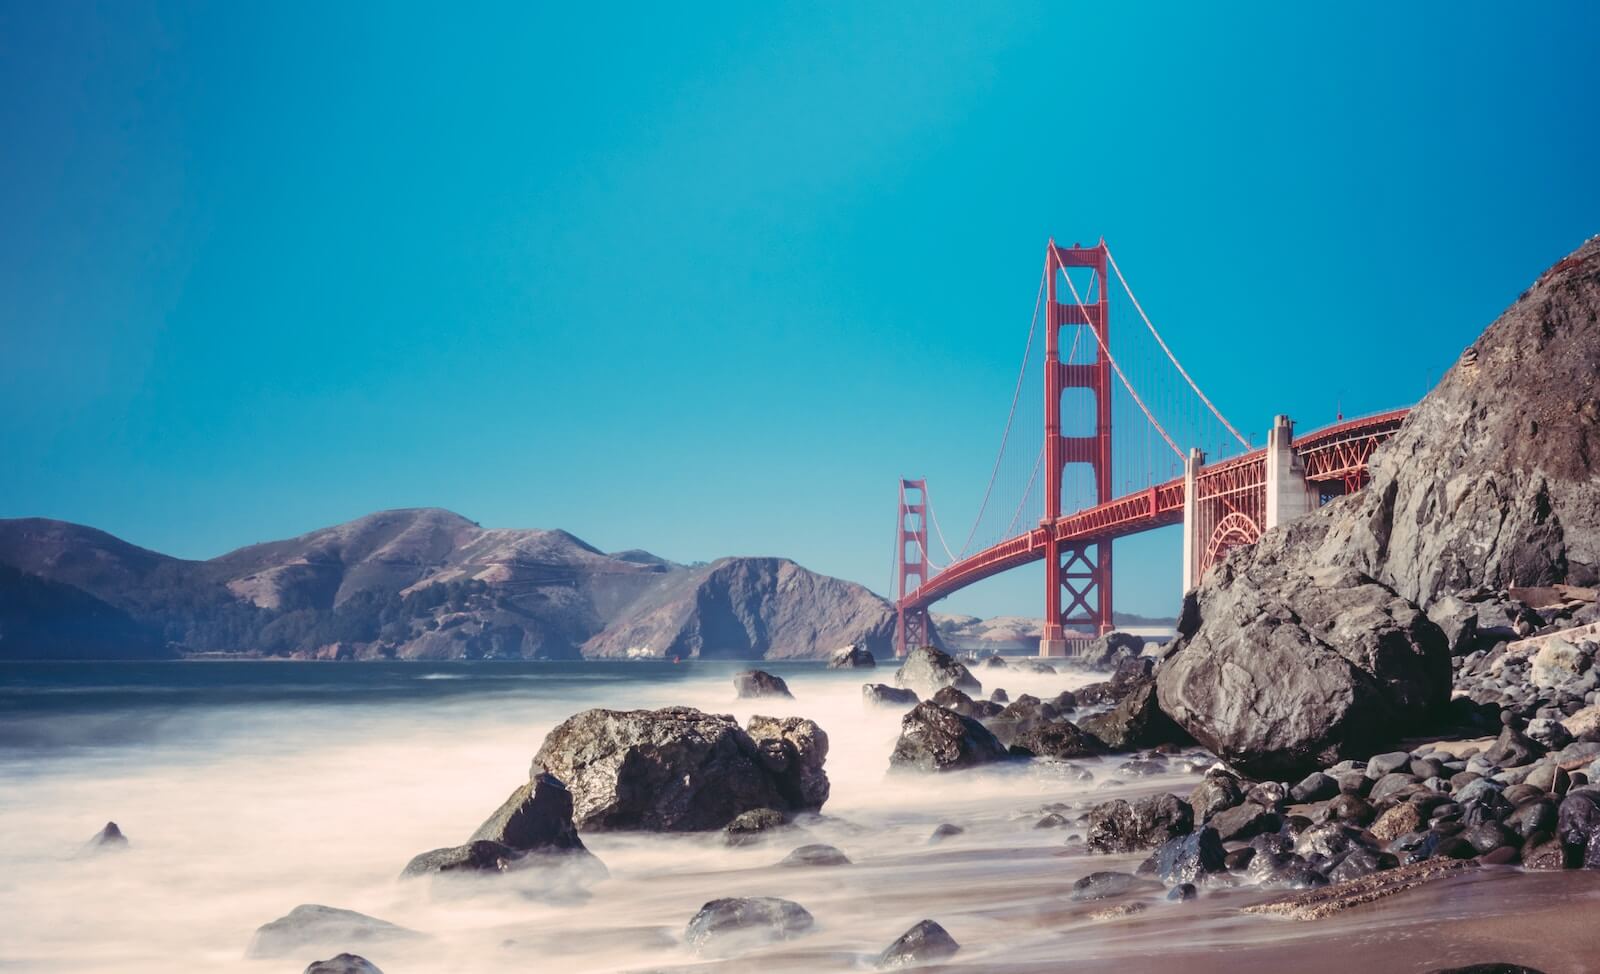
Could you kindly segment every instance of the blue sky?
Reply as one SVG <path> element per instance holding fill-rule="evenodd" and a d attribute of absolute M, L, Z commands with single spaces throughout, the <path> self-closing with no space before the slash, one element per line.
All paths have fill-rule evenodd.
<path fill-rule="evenodd" d="M 975 513 L 1006 413 L 1046 241 L 1108 238 L 1151 315 L 1222 410 L 1259 439 L 1277 411 L 1308 425 L 1417 400 L 1467 343 L 1544 268 L 1600 229 L 1596 5 L 1243 5 L 1222 12 L 1159 4 L 726 5 L 683 8 L 508 4 L 461 11 L 394 4 L 0 4 L 0 516 L 44 515 L 93 524 L 149 547 L 196 558 L 394 506 L 447 506 L 489 526 L 564 527 L 603 548 L 643 547 L 680 560 L 773 553 L 886 590 L 897 476 L 928 476 L 947 527 Z M 1155 614 L 1177 604 L 1177 540 L 1170 531 L 1119 544 L 1118 608 Z M 943 607 L 986 614 L 1038 612 L 1040 575 L 1026 572 L 966 591 Z"/>

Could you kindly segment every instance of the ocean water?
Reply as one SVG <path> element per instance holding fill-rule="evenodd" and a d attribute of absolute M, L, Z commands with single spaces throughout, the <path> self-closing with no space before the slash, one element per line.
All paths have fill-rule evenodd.
<path fill-rule="evenodd" d="M 1342 970 L 1368 956 L 1377 970 L 1424 971 L 1517 943 L 1525 964 L 1542 958 L 1548 970 L 1588 970 L 1600 885 L 1584 876 L 1472 876 L 1362 914 L 1307 925 L 1239 914 L 1254 892 L 1211 892 L 1192 904 L 1172 904 L 1152 892 L 1139 915 L 1107 921 L 1069 897 L 1073 881 L 1097 869 L 1133 870 L 1140 856 L 1081 856 L 1065 844 L 1074 829 L 1035 828 L 1047 804 L 1076 807 L 1162 789 L 1186 793 L 1196 774 L 1135 778 L 1119 772 L 1123 759 L 1025 763 L 943 776 L 887 775 L 901 713 L 863 707 L 862 680 L 889 681 L 891 670 L 830 672 L 815 664 L 770 664 L 793 688 L 795 701 L 736 701 L 730 663 L 565 663 L 360 664 L 196 662 L 159 664 L 0 664 L 0 972 L 295 972 L 337 950 L 309 949 L 266 961 L 245 958 L 254 929 L 305 902 L 357 910 L 425 934 L 404 942 L 346 945 L 392 974 L 429 972 L 710 970 L 780 972 L 870 970 L 876 953 L 919 919 L 936 919 L 964 946 L 949 970 L 1146 970 L 1181 962 L 1189 971 Z M 718 835 L 588 834 L 585 841 L 611 873 L 581 896 L 533 896 L 496 876 L 452 890 L 395 878 L 416 852 L 462 842 L 521 782 L 546 731 L 585 707 L 637 708 L 671 704 L 730 714 L 802 714 L 829 731 L 832 795 L 818 823 L 755 846 L 728 848 Z M 797 940 L 705 956 L 684 944 L 683 925 L 709 899 L 744 895 L 780 896 L 802 903 L 816 918 L 815 930 Z M 982 670 L 986 688 L 1049 695 L 1090 678 Z M 854 864 L 835 868 L 778 867 L 791 848 L 813 841 L 839 846 Z M 125 853 L 84 855 L 83 843 L 110 819 L 132 840 Z M 947 821 L 968 831 L 933 845 L 930 832 Z"/>

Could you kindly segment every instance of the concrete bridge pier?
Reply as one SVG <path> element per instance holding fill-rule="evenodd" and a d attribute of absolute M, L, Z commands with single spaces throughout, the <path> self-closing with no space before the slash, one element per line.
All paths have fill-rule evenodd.
<path fill-rule="evenodd" d="M 1317 489 L 1307 480 L 1304 461 L 1294 448 L 1294 424 L 1287 416 L 1277 415 L 1270 430 L 1262 465 L 1256 468 L 1257 485 L 1242 493 L 1236 487 L 1226 507 L 1219 500 L 1202 496 L 1205 456 L 1199 449 L 1193 449 L 1185 465 L 1183 564 L 1183 592 L 1187 592 L 1197 585 L 1209 559 L 1240 543 L 1252 543 L 1262 533 L 1318 507 Z"/>
<path fill-rule="evenodd" d="M 1264 531 L 1309 512 L 1317 506 L 1317 497 L 1312 487 L 1306 480 L 1304 464 L 1293 448 L 1294 423 L 1286 415 L 1277 415 L 1268 437 L 1265 459 L 1266 474 L 1265 523 L 1261 526 Z"/>

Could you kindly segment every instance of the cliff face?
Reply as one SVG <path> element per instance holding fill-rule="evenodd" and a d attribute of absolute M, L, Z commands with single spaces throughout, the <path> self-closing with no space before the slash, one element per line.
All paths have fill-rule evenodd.
<path fill-rule="evenodd" d="M 407 659 L 510 658 L 577 658 L 582 652 L 625 657 L 630 646 L 660 645 L 663 655 L 820 657 L 840 645 L 858 641 L 886 645 L 887 605 L 861 587 L 820 576 L 778 559 L 734 559 L 691 569 L 637 550 L 607 555 L 564 531 L 485 529 L 447 510 L 389 510 L 289 539 L 256 544 L 208 561 L 185 561 L 138 548 L 92 528 L 41 519 L 0 520 L 0 564 L 16 571 L 0 578 L 0 611 L 18 605 L 10 626 L 15 634 L 0 655 L 163 655 L 172 652 L 240 652 L 325 658 L 388 657 Z M 99 631 L 123 634 L 118 648 L 89 639 L 76 618 L 93 616 Z M 612 638 L 614 622 L 631 634 Z"/>
<path fill-rule="evenodd" d="M 1546 273 L 1473 343 L 1373 459 L 1371 485 L 1336 515 L 1319 558 L 1327 562 L 1353 565 L 1388 583 L 1403 596 L 1424 606 L 1448 591 L 1568 582 L 1586 586 L 1600 580 L 1600 301 L 1600 238 L 1593 238 Z"/>
<path fill-rule="evenodd" d="M 860 585 L 813 573 L 792 562 L 775 558 L 729 558 L 698 568 L 678 571 L 655 581 L 638 599 L 584 646 L 584 655 L 598 657 L 769 658 L 822 658 L 841 646 L 860 643 L 877 655 L 890 651 L 895 617 L 889 604 Z"/>

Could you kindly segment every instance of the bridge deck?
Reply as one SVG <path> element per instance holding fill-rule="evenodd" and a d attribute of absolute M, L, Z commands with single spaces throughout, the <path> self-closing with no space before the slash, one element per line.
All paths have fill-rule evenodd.
<path fill-rule="evenodd" d="M 1058 542 L 1084 543 L 1106 541 L 1182 522 L 1185 499 L 1185 479 L 1180 477 L 1059 518 L 1051 525 L 1042 525 L 951 564 L 904 598 L 902 608 L 924 608 L 966 586 L 1044 557 L 1047 541 L 1052 530 Z M 1337 481 L 1363 469 L 1378 439 L 1397 429 L 1409 410 L 1401 409 L 1338 423 L 1293 439 L 1292 447 L 1304 460 L 1308 482 Z M 1200 477 L 1217 476 L 1263 461 L 1266 447 L 1203 468 Z"/>

